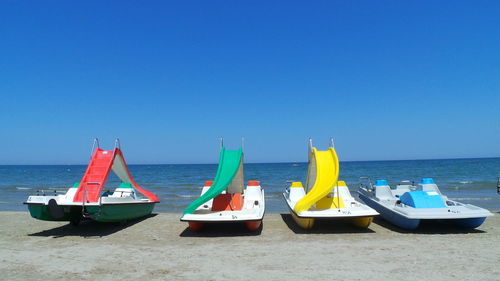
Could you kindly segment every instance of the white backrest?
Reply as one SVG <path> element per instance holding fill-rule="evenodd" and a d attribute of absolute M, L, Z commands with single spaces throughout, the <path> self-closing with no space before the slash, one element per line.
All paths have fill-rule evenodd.
<path fill-rule="evenodd" d="M 75 188 L 71 187 L 73 188 L 69 188 L 64 197 L 65 197 L 65 200 L 72 201 L 73 201 L 75 195 L 78 189 L 79 188 Z"/>
<path fill-rule="evenodd" d="M 422 188 L 423 191 L 434 191 L 438 193 L 439 194 L 441 194 L 439 189 L 435 183 L 433 184 L 420 184 Z"/>
<path fill-rule="evenodd" d="M 109 195 L 109 197 L 125 197 L 130 196 L 135 197 L 135 194 L 134 189 L 130 188 L 116 188 L 113 194 Z"/>
<path fill-rule="evenodd" d="M 259 186 L 247 186 L 247 187 L 244 192 L 244 199 L 247 200 L 260 200 L 262 197 L 261 187 Z"/>
<path fill-rule="evenodd" d="M 379 185 L 375 186 L 375 194 L 378 199 L 383 200 L 394 200 L 394 196 L 391 191 L 390 186 L 386 185 Z"/>
<path fill-rule="evenodd" d="M 290 200 L 293 201 L 297 201 L 304 197 L 306 193 L 303 187 L 291 187 L 290 190 Z"/>

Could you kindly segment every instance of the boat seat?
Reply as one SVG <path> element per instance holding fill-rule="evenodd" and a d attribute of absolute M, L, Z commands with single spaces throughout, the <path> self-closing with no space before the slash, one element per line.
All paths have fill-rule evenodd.
<path fill-rule="evenodd" d="M 422 187 L 422 191 L 431 191 L 431 192 L 433 191 L 439 193 L 437 194 L 441 194 L 440 190 L 439 189 L 436 184 L 425 184 L 421 185 Z"/>
<path fill-rule="evenodd" d="M 69 188 L 65 195 L 65 199 L 68 200 L 73 200 L 74 197 L 80 184 L 80 182 L 76 182 L 71 188 Z"/>
<path fill-rule="evenodd" d="M 238 211 L 242 209 L 243 205 L 243 196 L 239 193 L 226 193 L 224 194 L 220 194 L 214 198 L 213 199 L 212 207 L 212 211 Z"/>
<path fill-rule="evenodd" d="M 134 190 L 131 188 L 118 188 L 111 194 L 107 196 L 110 197 L 121 197 L 134 196 Z"/>
<path fill-rule="evenodd" d="M 244 192 L 244 196 L 245 200 L 252 200 L 257 201 L 261 199 L 262 197 L 262 193 L 260 183 L 257 181 L 249 181 L 247 186 Z"/>
<path fill-rule="evenodd" d="M 206 181 L 202 189 L 201 195 L 202 195 L 208 191 L 213 183 L 213 181 Z"/>
<path fill-rule="evenodd" d="M 306 195 L 305 191 L 303 187 L 302 182 L 292 182 L 290 189 L 290 193 L 289 197 L 291 201 L 298 201 Z"/>
<path fill-rule="evenodd" d="M 397 185 L 395 189 L 390 191 L 392 192 L 392 193 L 395 197 L 399 197 L 403 195 L 404 193 L 412 191 L 410 187 L 410 185 Z"/>
<path fill-rule="evenodd" d="M 423 191 L 437 192 L 438 194 L 442 195 L 438 187 L 432 178 L 423 178 L 421 181 L 420 185 Z"/>
<path fill-rule="evenodd" d="M 412 186 L 408 185 L 397 185 L 396 188 L 396 190 L 401 191 L 404 193 L 405 192 L 411 191 L 410 187 Z"/>
<path fill-rule="evenodd" d="M 354 199 L 351 195 L 349 189 L 345 183 L 344 181 L 338 181 L 338 182 L 337 186 L 332 189 L 331 196 L 332 197 L 340 196 L 340 197 L 345 199 L 346 200 L 354 200 Z M 338 196 L 337 194 L 337 189 L 339 194 Z"/>
<path fill-rule="evenodd" d="M 384 185 L 382 186 L 375 186 L 375 193 L 376 197 L 380 200 L 395 200 L 395 198 L 389 186 L 388 185 Z"/>
<path fill-rule="evenodd" d="M 344 199 L 341 197 L 325 197 L 321 199 L 316 203 L 316 209 L 338 209 L 345 208 Z"/>

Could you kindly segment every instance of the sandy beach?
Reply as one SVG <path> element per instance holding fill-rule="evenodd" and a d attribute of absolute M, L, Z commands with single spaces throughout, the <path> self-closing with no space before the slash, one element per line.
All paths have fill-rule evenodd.
<path fill-rule="evenodd" d="M 306 232 L 297 228 L 288 214 L 267 214 L 261 231 L 249 234 L 243 226 L 211 225 L 201 233 L 194 233 L 187 229 L 187 224 L 179 222 L 179 214 L 160 213 L 144 219 L 123 224 L 101 224 L 88 221 L 75 228 L 66 223 L 37 221 L 29 216 L 27 212 L 0 212 L 0 269 L 3 280 L 96 280 L 267 280 L 483 280 L 500 280 L 500 217 L 497 213 L 476 230 L 467 231 L 430 224 L 422 227 L 416 232 L 406 232 L 393 227 L 378 219 L 366 230 L 359 230 L 342 221 L 318 223 L 313 230 Z"/>

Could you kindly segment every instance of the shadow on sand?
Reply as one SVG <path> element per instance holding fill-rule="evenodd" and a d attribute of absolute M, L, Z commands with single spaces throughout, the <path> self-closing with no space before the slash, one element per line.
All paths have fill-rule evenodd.
<path fill-rule="evenodd" d="M 263 221 L 258 229 L 254 231 L 249 231 L 246 227 L 244 223 L 209 223 L 205 224 L 201 230 L 197 232 L 192 230 L 188 227 L 178 236 L 183 237 L 226 237 L 249 236 L 257 236 L 261 234 L 263 227 L 264 222 Z"/>
<path fill-rule="evenodd" d="M 475 229 L 466 229 L 458 227 L 452 224 L 441 221 L 422 221 L 417 229 L 413 230 L 406 230 L 392 224 L 385 220 L 380 217 L 375 217 L 373 223 L 388 229 L 395 232 L 405 234 L 438 234 L 442 235 L 451 234 L 466 234 L 487 233 L 481 230 Z"/>
<path fill-rule="evenodd" d="M 292 231 L 297 234 L 344 234 L 367 233 L 375 233 L 374 231 L 368 228 L 360 228 L 353 225 L 347 220 L 339 219 L 332 220 L 330 219 L 316 219 L 316 220 L 312 229 L 306 230 L 299 227 L 294 220 L 290 214 L 281 214 L 282 219 L 288 227 Z"/>
<path fill-rule="evenodd" d="M 99 222 L 91 220 L 87 220 L 80 222 L 79 226 L 74 226 L 68 223 L 68 224 L 51 229 L 46 230 L 30 234 L 27 236 L 37 236 L 57 238 L 69 236 L 78 236 L 86 238 L 99 237 L 107 236 L 120 231 L 142 221 L 155 216 L 158 214 L 152 214 L 141 218 L 125 221 L 127 222 L 122 223 L 109 223 Z"/>

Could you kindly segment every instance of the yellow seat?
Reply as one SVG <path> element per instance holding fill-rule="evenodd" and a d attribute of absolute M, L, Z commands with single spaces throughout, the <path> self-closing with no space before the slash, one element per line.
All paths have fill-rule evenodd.
<path fill-rule="evenodd" d="M 332 209 L 345 208 L 345 205 L 343 200 L 342 197 L 325 197 L 321 199 L 316 203 L 316 209 Z"/>

